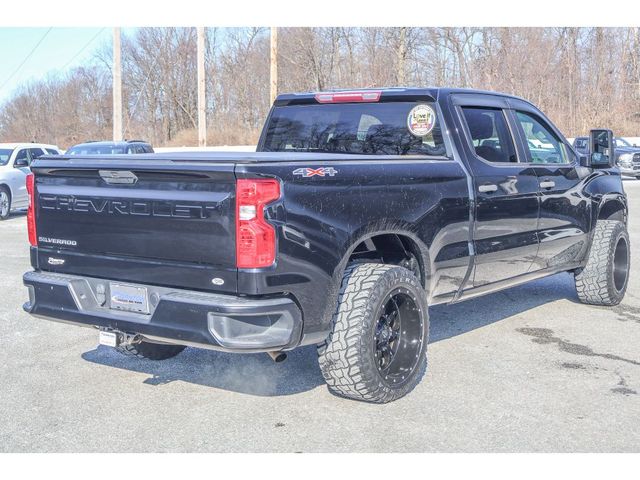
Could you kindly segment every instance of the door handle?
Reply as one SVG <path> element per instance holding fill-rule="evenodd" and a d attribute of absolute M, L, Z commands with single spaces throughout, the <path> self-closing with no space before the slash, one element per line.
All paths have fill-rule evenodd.
<path fill-rule="evenodd" d="M 493 184 L 483 184 L 478 187 L 478 191 L 481 193 L 492 193 L 497 191 L 498 189 L 497 185 Z"/>
<path fill-rule="evenodd" d="M 555 187 L 555 182 L 550 180 L 540 181 L 540 188 L 547 189 L 549 189 Z"/>

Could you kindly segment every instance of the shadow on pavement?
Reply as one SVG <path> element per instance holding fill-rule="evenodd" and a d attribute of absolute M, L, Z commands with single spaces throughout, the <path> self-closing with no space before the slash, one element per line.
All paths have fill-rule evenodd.
<path fill-rule="evenodd" d="M 247 394 L 259 396 L 279 396 L 300 393 L 324 384 L 317 362 L 316 347 L 302 347 L 288 353 L 288 358 L 285 362 L 276 364 L 265 354 L 234 354 L 202 349 L 188 348 L 174 358 L 162 361 L 152 361 L 129 357 L 120 354 L 111 348 L 100 346 L 81 355 L 83 359 L 93 363 L 144 373 L 150 376 L 143 382 L 152 385 L 161 385 L 175 381 L 180 381 Z"/>
<path fill-rule="evenodd" d="M 168 360 L 157 362 L 123 356 L 110 348 L 100 347 L 84 353 L 81 358 L 93 363 L 139 372 L 150 376 L 143 383 L 161 385 L 175 381 L 180 381 L 257 396 L 279 396 L 300 393 L 324 384 L 317 362 L 316 347 L 308 346 L 289 352 L 286 362 L 276 364 L 265 354 L 233 354 L 201 349 L 188 348 L 176 357 Z M 576 300 L 574 285 L 568 274 L 560 274 L 455 305 L 440 305 L 430 308 L 430 343 L 456 336 L 560 299 Z"/>
<path fill-rule="evenodd" d="M 474 299 L 451 305 L 437 305 L 430 308 L 430 343 L 453 337 L 527 311 L 536 307 L 562 299 L 566 299 L 574 302 L 578 302 L 572 275 L 565 273 L 555 275 L 534 281 L 515 287 Z"/>
<path fill-rule="evenodd" d="M 19 209 L 21 210 L 16 210 L 12 211 L 9 215 L 3 222 L 19 221 L 20 217 L 26 220 L 27 209 Z"/>

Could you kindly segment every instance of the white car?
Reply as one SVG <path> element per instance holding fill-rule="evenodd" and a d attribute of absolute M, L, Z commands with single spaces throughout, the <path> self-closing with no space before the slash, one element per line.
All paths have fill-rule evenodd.
<path fill-rule="evenodd" d="M 26 208 L 28 205 L 28 197 L 26 189 L 26 176 L 30 171 L 29 166 L 34 159 L 40 156 L 49 154 L 56 155 L 61 153 L 57 146 L 31 143 L 0 143 L 0 221 L 8 218 L 11 211 L 17 209 Z"/>

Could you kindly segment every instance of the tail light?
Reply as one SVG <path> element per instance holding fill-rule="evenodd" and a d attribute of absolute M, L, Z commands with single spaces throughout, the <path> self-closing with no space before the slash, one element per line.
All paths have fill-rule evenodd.
<path fill-rule="evenodd" d="M 264 217 L 264 206 L 280 197 L 280 183 L 274 179 L 238 179 L 236 194 L 236 263 L 238 268 L 258 268 L 271 266 L 275 260 L 276 244 L 274 227 L 267 222 Z"/>
<path fill-rule="evenodd" d="M 368 90 L 366 91 L 353 91 L 335 92 L 319 93 L 315 95 L 316 101 L 320 103 L 349 103 L 356 102 L 354 103 L 371 102 L 378 102 L 382 92 L 380 91 L 374 91 Z"/>
<path fill-rule="evenodd" d="M 29 199 L 29 202 L 27 214 L 28 234 L 29 242 L 31 246 L 37 246 L 36 224 L 35 213 L 36 203 L 34 187 L 35 182 L 33 173 L 29 173 L 26 177 L 26 187 Z"/>

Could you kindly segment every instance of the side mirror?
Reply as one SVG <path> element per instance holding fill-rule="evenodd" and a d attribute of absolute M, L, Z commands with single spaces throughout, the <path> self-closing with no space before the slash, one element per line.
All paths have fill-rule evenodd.
<path fill-rule="evenodd" d="M 18 168 L 23 167 L 28 167 L 29 165 L 29 163 L 27 159 L 21 158 L 23 159 L 16 159 L 14 162 L 14 167 Z"/>
<path fill-rule="evenodd" d="M 611 130 L 603 129 L 595 129 L 590 131 L 590 166 L 593 168 L 607 168 L 612 167 L 615 163 L 615 147 L 613 133 Z"/>

